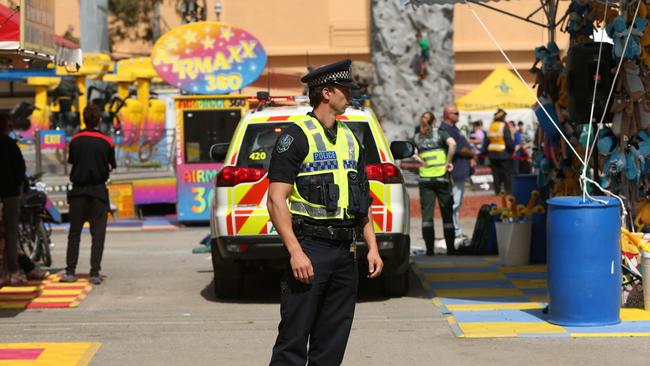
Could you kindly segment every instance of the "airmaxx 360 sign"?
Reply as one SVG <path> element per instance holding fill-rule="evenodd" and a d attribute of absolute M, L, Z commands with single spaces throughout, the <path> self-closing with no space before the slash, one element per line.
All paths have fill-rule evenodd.
<path fill-rule="evenodd" d="M 242 88 L 254 82 L 260 75 L 265 67 L 267 58 L 266 53 L 260 42 L 250 33 L 223 23 L 211 22 L 198 22 L 184 25 L 175 28 L 163 35 L 156 43 L 152 51 L 152 63 L 157 72 L 167 83 L 191 93 L 208 94 L 225 94 Z"/>

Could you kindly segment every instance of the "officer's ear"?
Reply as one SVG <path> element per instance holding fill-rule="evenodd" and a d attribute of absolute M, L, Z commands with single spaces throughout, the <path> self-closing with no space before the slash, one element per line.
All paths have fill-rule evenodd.
<path fill-rule="evenodd" d="M 327 101 L 328 102 L 331 98 L 334 92 L 334 87 L 328 86 L 324 86 L 326 87 L 323 87 L 321 92 L 322 98 L 323 101 Z"/>

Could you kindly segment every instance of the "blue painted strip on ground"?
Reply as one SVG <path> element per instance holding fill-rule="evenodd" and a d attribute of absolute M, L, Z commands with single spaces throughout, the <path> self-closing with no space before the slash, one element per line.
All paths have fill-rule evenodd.
<path fill-rule="evenodd" d="M 529 302 L 530 300 L 526 297 L 497 297 L 475 298 L 459 298 L 437 297 L 443 304 L 450 305 L 469 305 L 492 304 L 502 304 L 524 302 Z"/>
<path fill-rule="evenodd" d="M 520 273 L 506 273 L 506 276 L 510 279 L 547 279 L 547 275 L 546 272 L 522 272 Z"/>
<path fill-rule="evenodd" d="M 468 281 L 428 281 L 429 285 L 434 291 L 437 289 L 452 289 L 475 288 L 515 288 L 512 282 L 508 280 L 487 280 L 485 281 L 472 280 Z"/>
<path fill-rule="evenodd" d="M 524 311 L 516 310 L 497 310 L 495 311 L 479 311 L 455 312 L 454 315 L 459 323 L 472 322 L 536 322 L 545 323 L 546 321 L 541 312 L 541 310 L 537 311 L 529 310 Z"/>
<path fill-rule="evenodd" d="M 572 326 L 564 326 L 567 331 L 571 333 L 646 333 L 650 332 L 650 321 L 626 321 L 615 325 L 603 326 L 578 327 Z"/>
<path fill-rule="evenodd" d="M 461 273 L 465 272 L 480 273 L 496 273 L 498 272 L 495 267 L 456 267 L 444 268 L 446 267 L 438 268 L 431 268 L 421 267 L 418 269 L 425 273 L 456 273 L 460 272 Z"/>

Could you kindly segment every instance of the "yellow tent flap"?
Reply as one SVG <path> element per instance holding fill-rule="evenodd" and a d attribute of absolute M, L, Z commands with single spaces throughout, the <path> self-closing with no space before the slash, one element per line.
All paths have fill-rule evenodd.
<path fill-rule="evenodd" d="M 458 100 L 457 105 L 459 110 L 469 111 L 492 110 L 499 108 L 504 109 L 512 109 L 529 108 L 535 103 L 535 99 L 530 93 L 518 77 L 509 70 L 504 67 L 498 67 L 472 91 Z"/>

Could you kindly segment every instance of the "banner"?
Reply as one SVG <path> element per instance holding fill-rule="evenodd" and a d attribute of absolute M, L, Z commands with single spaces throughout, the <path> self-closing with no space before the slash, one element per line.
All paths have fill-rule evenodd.
<path fill-rule="evenodd" d="M 156 42 L 151 52 L 152 63 L 158 74 L 170 85 L 194 94 L 225 94 L 241 89 L 257 80 L 263 71 L 267 60 L 266 52 L 259 41 L 251 34 L 243 30 L 223 23 L 211 22 L 197 22 L 183 25 L 175 28 L 166 33 Z"/>

